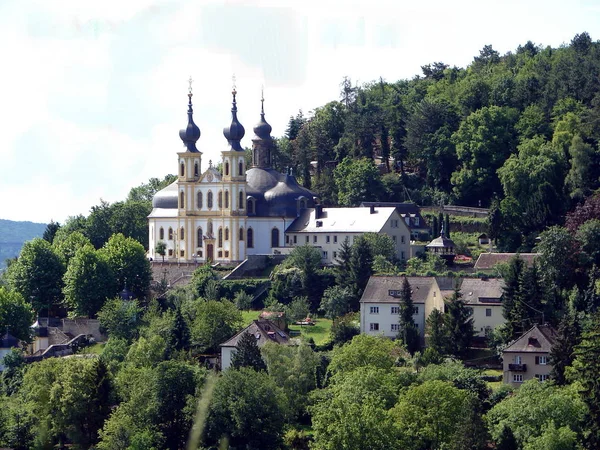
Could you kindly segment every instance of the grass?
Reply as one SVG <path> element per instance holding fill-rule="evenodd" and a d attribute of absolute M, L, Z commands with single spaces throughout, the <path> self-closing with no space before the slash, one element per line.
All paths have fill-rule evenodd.
<path fill-rule="evenodd" d="M 101 355 L 104 349 L 105 343 L 96 343 L 94 344 L 86 347 L 81 350 L 82 353 L 93 354 Z"/>
<path fill-rule="evenodd" d="M 261 312 L 262 311 L 254 311 L 250 310 L 248 311 L 242 311 L 242 314 L 244 326 L 247 326 L 251 324 L 253 320 L 257 320 Z"/>
<path fill-rule="evenodd" d="M 503 375 L 503 371 L 499 369 L 487 369 L 482 372 L 483 375 L 494 376 L 501 376 Z M 499 387 L 503 385 L 503 381 L 499 381 L 497 382 L 487 382 L 488 387 L 489 387 L 493 390 L 497 390 Z"/>
<path fill-rule="evenodd" d="M 330 333 L 332 324 L 331 320 L 324 318 L 315 318 L 316 325 L 311 326 L 289 325 L 289 330 L 299 332 L 301 336 L 307 339 L 312 337 L 316 344 L 319 345 L 326 343 L 330 338 Z M 257 320 L 261 312 L 262 311 L 242 311 L 242 314 L 244 326 L 251 324 L 253 320 Z"/>

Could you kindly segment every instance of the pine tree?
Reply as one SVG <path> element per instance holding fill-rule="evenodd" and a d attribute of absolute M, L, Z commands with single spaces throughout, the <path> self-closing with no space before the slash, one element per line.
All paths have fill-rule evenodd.
<path fill-rule="evenodd" d="M 256 340 L 255 336 L 247 332 L 245 332 L 240 338 L 236 347 L 237 351 L 233 354 L 231 362 L 231 367 L 237 369 L 244 367 L 249 367 L 257 371 L 266 370 L 266 365 L 263 360 L 258 346 Z"/>
<path fill-rule="evenodd" d="M 190 331 L 187 324 L 184 319 L 181 313 L 180 308 L 177 308 L 175 314 L 174 322 L 169 339 L 169 347 L 173 350 L 182 350 L 190 348 Z"/>
<path fill-rule="evenodd" d="M 519 304 L 520 286 L 520 281 L 524 266 L 524 261 L 517 255 L 509 261 L 507 270 L 504 277 L 505 285 L 503 295 L 503 315 L 506 320 L 505 329 L 510 340 L 516 338 L 518 331 L 522 329 Z"/>
<path fill-rule="evenodd" d="M 518 300 L 513 312 L 515 326 L 519 321 L 522 325 L 526 321 L 528 321 L 527 327 L 536 323 L 542 323 L 542 299 L 544 295 L 543 289 L 540 282 L 540 273 L 535 265 L 529 268 L 523 268 L 519 278 L 519 285 Z"/>
<path fill-rule="evenodd" d="M 336 272 L 336 283 L 342 287 L 351 288 L 352 286 L 352 277 L 350 267 L 352 256 L 352 247 L 350 244 L 349 239 L 347 236 L 342 243 L 338 251 L 338 256 L 336 260 L 337 264 L 335 268 Z"/>
<path fill-rule="evenodd" d="M 400 329 L 398 337 L 404 344 L 411 355 L 418 351 L 420 346 L 420 340 L 419 333 L 413 318 L 414 310 L 414 305 L 412 299 L 412 294 L 410 284 L 405 276 L 404 278 L 401 291 L 400 302 L 400 306 L 399 323 Z"/>
<path fill-rule="evenodd" d="M 426 324 L 428 336 L 427 347 L 435 350 L 438 354 L 442 355 L 445 354 L 445 348 L 446 334 L 444 326 L 444 315 L 439 309 L 434 309 L 432 311 L 426 320 Z"/>
<path fill-rule="evenodd" d="M 567 381 L 565 375 L 565 371 L 566 367 L 571 366 L 575 356 L 574 352 L 580 338 L 581 330 L 579 323 L 575 314 L 569 313 L 564 316 L 559 324 L 558 335 L 551 351 L 550 358 L 552 366 L 552 377 L 556 384 L 561 385 L 566 385 Z"/>
<path fill-rule="evenodd" d="M 457 286 L 452 296 L 446 303 L 447 311 L 444 316 L 444 324 L 447 332 L 446 351 L 449 354 L 460 358 L 464 358 L 468 352 L 469 346 L 474 335 L 473 320 L 471 311 L 465 305 L 462 296 Z"/>
<path fill-rule="evenodd" d="M 358 301 L 362 294 L 372 273 L 372 264 L 373 258 L 369 244 L 365 238 L 361 236 L 355 240 L 352 246 L 352 255 L 350 261 L 350 269 L 352 278 L 352 282 L 355 296 L 355 301 L 354 301 L 351 309 L 355 311 L 359 309 Z"/>

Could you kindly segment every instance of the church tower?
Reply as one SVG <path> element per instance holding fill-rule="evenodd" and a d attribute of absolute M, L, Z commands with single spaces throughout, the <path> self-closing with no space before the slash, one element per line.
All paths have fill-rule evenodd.
<path fill-rule="evenodd" d="M 222 152 L 222 186 L 217 195 L 217 200 L 221 214 L 221 224 L 218 232 L 218 241 L 223 243 L 224 258 L 236 261 L 245 259 L 246 255 L 245 239 L 246 231 L 246 173 L 245 152 L 241 145 L 241 140 L 245 134 L 245 130 L 237 117 L 237 102 L 236 98 L 237 92 L 234 84 L 232 92 L 232 107 L 231 111 L 232 117 L 231 124 L 223 129 L 223 133 L 228 142 L 228 149 Z"/>

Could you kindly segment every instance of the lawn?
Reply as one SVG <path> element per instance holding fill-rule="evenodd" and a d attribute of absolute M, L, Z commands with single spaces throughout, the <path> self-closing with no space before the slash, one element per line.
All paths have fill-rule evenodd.
<path fill-rule="evenodd" d="M 310 326 L 290 325 L 289 327 L 290 331 L 300 332 L 301 335 L 307 339 L 312 337 L 315 342 L 315 344 L 320 345 L 326 342 L 330 339 L 330 333 L 332 322 L 331 320 L 323 318 L 315 318 L 316 325 Z M 244 326 L 249 325 L 252 321 L 257 319 L 261 311 L 242 311 Z"/>
<path fill-rule="evenodd" d="M 482 372 L 483 375 L 494 376 L 501 376 L 503 375 L 503 371 L 499 369 L 487 369 Z M 496 390 L 501 386 L 503 385 L 503 381 L 500 381 L 496 382 L 487 382 L 488 387 L 495 391 Z"/>
<path fill-rule="evenodd" d="M 96 354 L 101 355 L 104 349 L 105 343 L 95 343 L 95 344 L 85 347 L 81 350 L 81 353 L 94 354 Z"/>

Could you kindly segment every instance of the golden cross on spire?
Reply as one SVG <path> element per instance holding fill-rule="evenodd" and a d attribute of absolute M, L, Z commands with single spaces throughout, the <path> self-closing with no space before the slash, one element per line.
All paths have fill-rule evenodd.
<path fill-rule="evenodd" d="M 264 85 L 261 85 L 261 113 L 264 114 Z"/>
<path fill-rule="evenodd" d="M 188 81 L 188 94 L 191 95 L 192 95 L 192 86 L 193 80 L 191 76 L 190 77 Z"/>
<path fill-rule="evenodd" d="M 232 80 L 233 88 L 232 86 L 233 91 L 232 91 L 235 95 L 236 91 L 236 77 L 234 73 L 232 76 Z"/>

